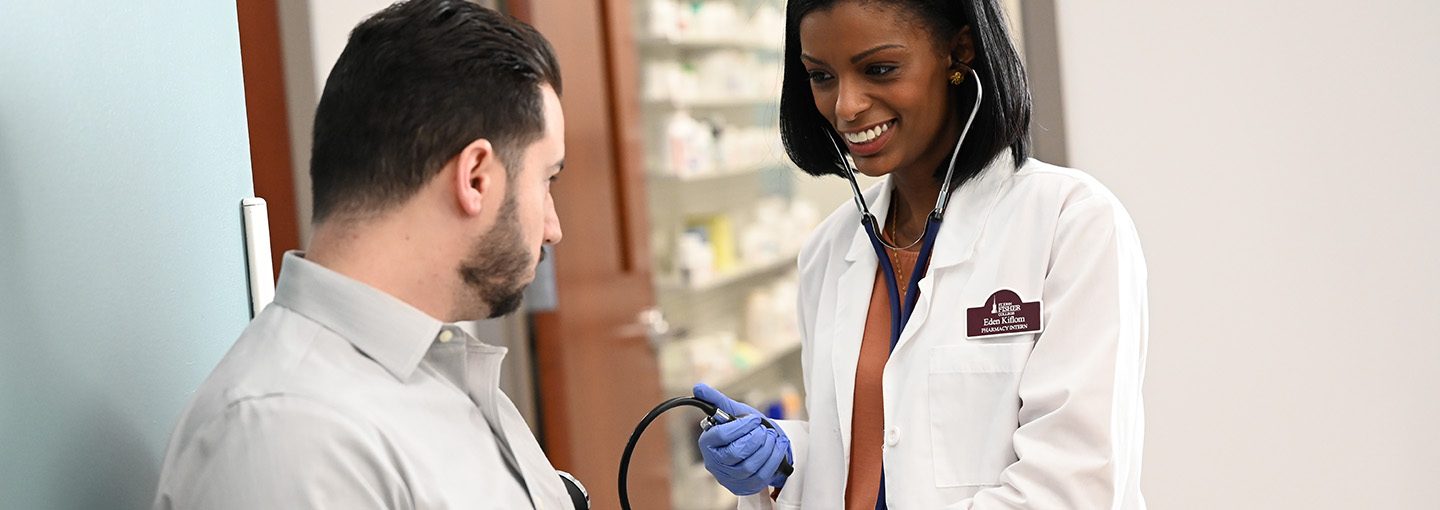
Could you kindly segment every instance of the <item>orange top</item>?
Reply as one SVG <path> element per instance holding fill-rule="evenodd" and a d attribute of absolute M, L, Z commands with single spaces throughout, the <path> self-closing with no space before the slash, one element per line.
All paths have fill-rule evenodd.
<path fill-rule="evenodd" d="M 881 480 L 883 433 L 884 428 L 882 378 L 884 369 L 889 356 L 891 319 L 888 290 L 881 265 L 877 270 L 855 375 L 851 446 L 845 496 L 846 510 L 874 510 Z M 888 250 L 893 264 L 899 262 L 898 275 L 908 280 L 918 257 L 918 252 Z M 906 286 L 909 281 L 900 281 L 898 285 Z"/>

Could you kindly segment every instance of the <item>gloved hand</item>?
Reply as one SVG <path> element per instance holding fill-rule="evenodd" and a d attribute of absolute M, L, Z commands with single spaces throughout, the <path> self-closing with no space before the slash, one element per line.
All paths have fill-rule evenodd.
<path fill-rule="evenodd" d="M 706 469 L 725 487 L 736 495 L 748 495 L 757 493 L 769 486 L 782 487 L 787 477 L 777 472 L 782 461 L 787 461 L 793 458 L 789 440 L 779 428 L 769 428 L 762 425 L 763 414 L 748 405 L 730 399 L 720 392 L 701 383 L 694 386 L 694 395 L 698 398 L 716 405 L 719 409 L 733 416 L 749 415 L 730 422 L 717 425 L 702 433 L 698 442 Z"/>

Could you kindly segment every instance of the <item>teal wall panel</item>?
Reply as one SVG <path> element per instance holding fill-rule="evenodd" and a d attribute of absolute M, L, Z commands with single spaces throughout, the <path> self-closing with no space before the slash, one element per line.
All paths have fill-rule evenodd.
<path fill-rule="evenodd" d="M 0 507 L 23 509 L 148 508 L 168 434 L 185 402 L 249 320 L 239 203 L 252 192 L 235 4 L 231 2 L 6 0 L 0 3 Z"/>

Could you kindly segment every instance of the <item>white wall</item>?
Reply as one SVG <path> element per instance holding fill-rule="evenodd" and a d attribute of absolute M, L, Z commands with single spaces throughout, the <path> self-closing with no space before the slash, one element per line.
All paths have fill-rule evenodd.
<path fill-rule="evenodd" d="M 1427 0 L 1356 2 L 1335 0 L 1160 2 L 1058 2 L 1059 39 L 1071 162 L 1105 181 L 1127 205 L 1139 227 L 1150 266 L 1152 328 L 1147 386 L 1148 430 L 1144 484 L 1152 509 L 1202 509 L 1349 508 L 1440 509 L 1440 334 L 1440 150 L 1440 29 L 1440 3 Z"/>

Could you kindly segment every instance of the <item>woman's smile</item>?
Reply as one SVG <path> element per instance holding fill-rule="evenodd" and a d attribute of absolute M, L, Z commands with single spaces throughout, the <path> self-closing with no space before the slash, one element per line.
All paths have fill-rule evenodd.
<path fill-rule="evenodd" d="M 871 156 L 881 151 L 892 136 L 894 127 L 898 123 L 895 119 L 863 129 L 841 132 L 852 155 L 858 157 Z"/>
<path fill-rule="evenodd" d="M 944 162 L 959 135 L 959 122 L 953 105 L 950 63 L 963 55 L 956 49 L 962 46 L 947 35 L 942 43 L 928 28 L 916 25 L 907 12 L 885 3 L 843 1 L 808 13 L 799 22 L 798 33 L 801 50 L 798 58 L 809 78 L 812 100 L 817 111 L 843 139 L 859 173 L 874 177 L 897 173 L 918 181 L 933 181 L 932 175 Z"/>

